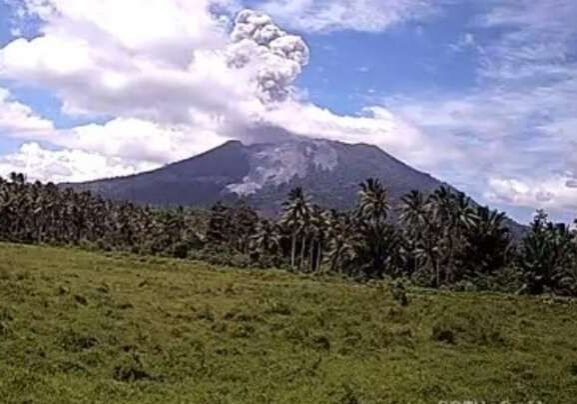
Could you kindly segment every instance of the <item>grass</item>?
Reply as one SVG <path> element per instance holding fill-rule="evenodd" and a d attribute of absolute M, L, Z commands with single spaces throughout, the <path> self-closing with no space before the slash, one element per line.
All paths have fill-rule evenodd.
<path fill-rule="evenodd" d="M 158 403 L 436 403 L 442 400 L 474 400 L 524 402 L 540 400 L 544 403 L 572 403 L 577 395 L 577 306 L 567 302 L 493 294 L 458 293 L 409 290 L 408 305 L 401 306 L 385 284 L 360 285 L 335 279 L 320 279 L 272 271 L 248 271 L 214 267 L 201 263 L 145 257 L 106 255 L 73 250 L 0 244 L 0 401 L 8 403 Z"/>

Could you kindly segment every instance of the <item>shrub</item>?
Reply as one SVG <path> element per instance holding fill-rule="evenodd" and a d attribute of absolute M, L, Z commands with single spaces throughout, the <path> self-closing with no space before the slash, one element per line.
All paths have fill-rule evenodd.
<path fill-rule="evenodd" d="M 455 330 L 453 330 L 451 326 L 447 324 L 434 324 L 432 332 L 432 338 L 433 340 L 450 344 L 456 344 L 456 334 Z"/>
<path fill-rule="evenodd" d="M 118 381 L 125 382 L 133 382 L 143 380 L 152 380 L 153 378 L 148 372 L 144 370 L 144 367 L 138 355 L 136 354 L 129 354 L 131 355 L 126 355 L 121 359 L 120 363 L 115 366 L 113 370 L 113 378 Z"/>
<path fill-rule="evenodd" d="M 464 314 L 457 314 L 452 317 L 445 317 L 438 320 L 434 325 L 432 331 L 432 339 L 438 341 L 451 344 L 455 344 L 460 340 L 474 344 L 485 345 L 503 344 L 506 340 L 502 335 L 500 330 L 491 317 L 483 316 L 478 316 L 474 317 Z"/>

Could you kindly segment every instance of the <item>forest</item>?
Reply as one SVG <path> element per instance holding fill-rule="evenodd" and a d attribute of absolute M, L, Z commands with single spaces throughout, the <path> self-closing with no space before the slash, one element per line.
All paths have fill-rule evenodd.
<path fill-rule="evenodd" d="M 392 206 L 386 189 L 378 179 L 368 179 L 359 186 L 358 201 L 354 209 L 345 212 L 328 209 L 313 204 L 303 188 L 292 189 L 283 206 L 283 213 L 277 218 L 263 217 L 242 201 L 231 207 L 218 202 L 209 211 L 180 207 L 168 209 L 107 200 L 87 192 L 78 193 L 51 183 L 27 182 L 24 175 L 13 173 L 8 180 L 0 178 L 0 241 L 58 246 L 77 246 L 89 249 L 200 260 L 239 267 L 278 268 L 313 274 L 332 274 L 360 281 L 375 279 L 392 279 L 401 290 L 407 285 L 468 291 L 486 290 L 530 294 L 550 294 L 577 297 L 577 232 L 565 224 L 552 222 L 544 211 L 538 211 L 523 235 L 513 234 L 507 226 L 507 215 L 474 203 L 469 197 L 448 187 L 441 187 L 429 195 L 414 191 L 404 196 L 398 206 Z"/>

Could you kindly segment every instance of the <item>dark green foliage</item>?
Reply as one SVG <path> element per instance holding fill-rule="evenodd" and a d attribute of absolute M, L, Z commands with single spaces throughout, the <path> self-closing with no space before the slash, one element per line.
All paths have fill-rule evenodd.
<path fill-rule="evenodd" d="M 221 246 L 230 242 L 233 236 L 233 220 L 232 213 L 229 208 L 219 202 L 213 206 L 210 211 L 210 215 L 207 228 L 206 237 L 207 244 L 214 246 Z"/>
<path fill-rule="evenodd" d="M 506 217 L 504 213 L 493 211 L 486 207 L 478 207 L 465 231 L 464 247 L 459 258 L 465 268 L 467 278 L 473 278 L 492 276 L 499 272 L 509 264 L 512 253 L 512 243 L 509 231 L 504 224 Z"/>
<path fill-rule="evenodd" d="M 355 230 L 353 241 L 354 258 L 352 262 L 355 268 L 368 278 L 381 278 L 386 274 L 391 275 L 396 270 L 395 260 L 400 240 L 396 230 L 387 220 L 390 208 L 386 190 L 377 179 L 369 179 L 360 185 L 359 200 L 358 208 L 356 213 Z"/>
<path fill-rule="evenodd" d="M 436 341 L 451 344 L 456 344 L 456 335 L 453 329 L 443 324 L 435 324 L 432 331 L 432 339 Z"/>
<path fill-rule="evenodd" d="M 401 246 L 404 264 L 408 275 L 427 286 L 437 286 L 459 284 L 464 281 L 486 284 L 485 278 L 498 275 L 510 264 L 512 256 L 511 251 L 512 242 L 505 224 L 506 215 L 483 207 L 475 207 L 464 194 L 454 192 L 449 188 L 443 187 L 428 196 L 415 191 L 403 198 L 400 210 L 400 219 L 403 226 L 404 241 Z"/>
<path fill-rule="evenodd" d="M 90 194 L 63 190 L 52 184 L 27 183 L 23 175 L 13 174 L 9 182 L 0 178 L 0 240 L 27 243 L 81 246 L 85 248 L 204 260 L 216 264 L 240 267 L 279 268 L 320 275 L 328 272 L 361 280 L 391 278 L 409 279 L 419 286 L 440 288 L 447 287 L 462 291 L 483 290 L 514 292 L 521 290 L 531 294 L 551 293 L 577 297 L 577 235 L 565 225 L 551 223 L 541 211 L 523 240 L 514 240 L 507 226 L 510 222 L 504 214 L 475 204 L 465 195 L 445 185 L 428 195 L 414 191 L 403 197 L 399 206 L 391 207 L 387 190 L 378 179 L 370 178 L 360 184 L 357 207 L 351 212 L 328 210 L 312 203 L 302 188 L 295 188 L 289 193 L 282 217 L 277 220 L 261 217 L 243 201 L 233 206 L 217 203 L 204 215 L 186 208 L 158 209 L 119 202 L 112 202 Z"/>
<path fill-rule="evenodd" d="M 400 306 L 404 307 L 409 305 L 409 299 L 407 293 L 407 288 L 405 284 L 402 280 L 398 279 L 392 283 L 391 288 L 393 298 L 398 302 Z"/>
<path fill-rule="evenodd" d="M 575 276 L 577 264 L 577 240 L 575 232 L 570 231 L 566 225 L 549 222 L 547 215 L 542 211 L 538 211 L 531 226 L 531 230 L 523 241 L 519 258 L 519 266 L 523 273 L 525 281 L 525 287 L 528 292 L 534 294 L 540 294 L 545 292 L 575 295 L 577 285 Z"/>
<path fill-rule="evenodd" d="M 39 243 L 57 245 L 75 245 L 106 250 L 127 251 L 136 253 L 165 255 L 184 258 L 190 250 L 201 248 L 203 244 L 200 235 L 200 218 L 193 212 L 182 208 L 167 210 L 157 210 L 147 207 L 138 206 L 127 202 L 112 202 L 86 192 L 76 193 L 69 189 L 62 190 L 54 184 L 26 183 L 24 176 L 20 174 L 13 174 L 10 182 L 0 178 L 0 240 L 25 243 Z"/>

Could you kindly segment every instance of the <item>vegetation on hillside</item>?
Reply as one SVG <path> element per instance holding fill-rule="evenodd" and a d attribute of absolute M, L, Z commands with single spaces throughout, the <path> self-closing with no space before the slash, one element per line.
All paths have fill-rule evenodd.
<path fill-rule="evenodd" d="M 199 262 L 115 253 L 94 253 L 76 249 L 0 244 L 0 396 L 3 403 L 292 403 L 436 403 L 445 401 L 573 403 L 577 394 L 577 345 L 576 306 L 563 298 L 515 296 L 490 293 L 419 290 L 377 281 L 358 284 L 328 276 L 218 267 Z"/>
<path fill-rule="evenodd" d="M 465 195 L 443 186 L 428 196 L 416 191 L 404 196 L 401 206 L 392 211 L 386 190 L 377 179 L 369 179 L 361 184 L 357 207 L 349 212 L 327 210 L 310 202 L 303 189 L 297 188 L 289 194 L 282 217 L 277 220 L 261 217 L 245 203 L 230 207 L 218 203 L 204 216 L 187 209 L 156 209 L 125 202 L 112 202 L 90 194 L 63 190 L 52 184 L 27 183 L 22 175 L 14 174 L 9 181 L 0 179 L 0 240 L 15 242 L 89 246 L 94 248 L 184 258 L 200 258 L 211 262 L 238 266 L 283 267 L 306 273 L 332 272 L 360 279 L 404 278 L 425 287 L 448 287 L 460 289 L 522 291 L 533 294 L 550 293 L 577 297 L 577 234 L 565 225 L 552 223 L 543 212 L 539 212 L 523 240 L 514 240 L 506 226 L 506 216 L 502 213 L 476 205 Z"/>

